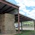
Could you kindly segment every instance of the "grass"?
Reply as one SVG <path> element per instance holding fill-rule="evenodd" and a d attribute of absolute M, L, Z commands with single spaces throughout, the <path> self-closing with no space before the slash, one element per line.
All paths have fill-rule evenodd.
<path fill-rule="evenodd" d="M 21 33 L 15 35 L 35 35 L 35 31 L 25 30 L 23 31 L 21 31 Z"/>

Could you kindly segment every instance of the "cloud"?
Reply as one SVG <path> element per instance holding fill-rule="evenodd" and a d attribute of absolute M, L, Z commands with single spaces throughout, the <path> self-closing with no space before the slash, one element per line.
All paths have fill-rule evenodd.
<path fill-rule="evenodd" d="M 14 0 L 18 3 L 16 4 L 20 6 L 19 11 L 20 9 L 20 12 L 19 13 L 27 16 L 31 18 L 35 19 L 35 0 Z M 27 9 L 26 7 L 27 5 Z M 22 10 L 23 11 L 21 11 L 21 10 Z"/>
<path fill-rule="evenodd" d="M 33 9 L 29 14 L 31 18 L 35 19 L 35 9 Z"/>
<path fill-rule="evenodd" d="M 34 5 L 35 1 L 35 0 L 24 0 L 24 4 L 27 6 L 35 6 L 35 3 Z"/>

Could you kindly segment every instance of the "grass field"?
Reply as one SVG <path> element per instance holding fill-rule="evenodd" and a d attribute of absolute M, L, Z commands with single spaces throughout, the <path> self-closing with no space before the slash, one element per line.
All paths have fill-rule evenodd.
<path fill-rule="evenodd" d="M 35 31 L 29 30 L 23 30 L 25 31 L 21 31 L 21 33 L 15 35 L 35 35 Z"/>

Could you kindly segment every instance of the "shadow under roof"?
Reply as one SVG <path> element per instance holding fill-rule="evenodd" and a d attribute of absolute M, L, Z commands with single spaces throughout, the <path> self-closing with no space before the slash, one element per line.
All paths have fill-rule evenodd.
<path fill-rule="evenodd" d="M 20 22 L 23 21 L 34 21 L 34 19 L 28 17 L 20 14 L 19 20 Z M 15 22 L 19 21 L 18 20 L 18 15 L 15 15 Z"/>
<path fill-rule="evenodd" d="M 18 12 L 19 7 L 13 4 L 8 3 L 8 2 L 0 0 L 0 14 L 3 13 L 14 13 L 16 12 L 11 12 L 16 9 L 17 9 Z"/>

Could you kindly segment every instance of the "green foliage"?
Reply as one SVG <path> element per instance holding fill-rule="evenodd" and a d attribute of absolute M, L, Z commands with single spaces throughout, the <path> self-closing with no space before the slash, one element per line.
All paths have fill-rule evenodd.
<path fill-rule="evenodd" d="M 34 22 L 32 21 L 24 21 L 26 22 L 22 22 L 22 26 L 34 27 Z"/>

